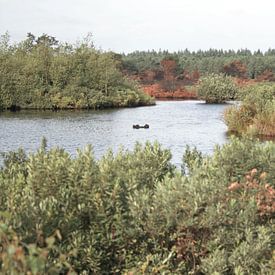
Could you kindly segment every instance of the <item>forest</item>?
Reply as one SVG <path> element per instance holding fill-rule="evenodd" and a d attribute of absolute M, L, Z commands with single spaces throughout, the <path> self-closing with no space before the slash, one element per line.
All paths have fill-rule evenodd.
<path fill-rule="evenodd" d="M 173 77 L 179 80 L 183 80 L 185 84 L 193 83 L 197 81 L 200 75 L 215 73 L 215 74 L 222 73 L 243 79 L 253 79 L 274 81 L 275 65 L 275 49 L 270 49 L 265 52 L 260 51 L 252 52 L 250 50 L 246 49 L 236 51 L 232 50 L 218 50 L 212 49 L 204 51 L 200 50 L 195 52 L 191 52 L 187 49 L 185 50 L 172 53 L 160 50 L 158 51 L 138 51 L 131 53 L 122 55 L 123 65 L 124 70 L 131 75 L 137 74 L 140 75 L 142 80 L 149 83 L 153 81 Z"/>
<path fill-rule="evenodd" d="M 137 80 L 141 83 L 143 88 L 146 93 L 157 98 L 172 98 L 193 99 L 197 98 L 197 85 L 201 77 L 211 74 L 222 74 L 233 77 L 238 85 L 243 85 L 260 82 L 273 82 L 275 79 L 274 75 L 275 69 L 275 49 L 270 49 L 264 53 L 259 50 L 255 52 L 245 49 L 236 51 L 232 50 L 218 50 L 212 49 L 204 51 L 200 50 L 193 53 L 187 49 L 183 51 L 171 52 L 161 50 L 157 51 L 138 51 L 126 54 L 122 54 L 123 66 L 123 72 L 131 78 Z"/>

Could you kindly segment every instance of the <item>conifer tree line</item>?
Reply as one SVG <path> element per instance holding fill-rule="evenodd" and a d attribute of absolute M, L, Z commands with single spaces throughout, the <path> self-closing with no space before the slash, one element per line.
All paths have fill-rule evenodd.
<path fill-rule="evenodd" d="M 54 37 L 46 34 L 36 37 L 32 33 L 28 33 L 26 39 L 16 44 L 10 42 L 10 38 L 8 32 L 0 37 L 0 108 L 5 109 L 31 108 L 38 109 L 86 108 L 95 108 L 134 106 L 152 103 L 150 98 L 143 94 L 138 88 L 136 84 L 126 79 L 120 71 L 121 61 L 118 55 L 112 52 L 104 52 L 95 48 L 89 35 L 82 41 L 75 44 L 61 43 Z"/>
<path fill-rule="evenodd" d="M 247 49 L 235 50 L 218 50 L 214 49 L 193 51 L 185 50 L 171 53 L 165 50 L 140 51 L 136 51 L 122 56 L 125 71 L 131 74 L 138 74 L 144 76 L 145 80 L 150 81 L 154 80 L 165 79 L 165 71 L 170 65 L 170 70 L 173 74 L 175 78 L 185 80 L 186 83 L 196 81 L 200 75 L 216 73 L 215 74 L 223 73 L 230 76 L 247 79 L 269 80 L 274 82 L 275 64 L 275 49 L 270 49 L 264 52 L 260 51 L 260 50 L 253 52 Z M 171 64 L 168 65 L 162 62 L 165 60 L 173 60 L 174 62 L 173 68 L 171 70 Z"/>

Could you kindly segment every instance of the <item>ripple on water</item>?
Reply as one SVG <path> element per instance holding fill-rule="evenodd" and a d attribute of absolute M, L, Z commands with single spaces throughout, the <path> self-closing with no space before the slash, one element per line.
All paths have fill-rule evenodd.
<path fill-rule="evenodd" d="M 110 147 L 116 153 L 122 144 L 127 149 L 132 149 L 136 141 L 144 143 L 147 140 L 153 142 L 157 140 L 162 144 L 164 148 L 168 148 L 172 151 L 173 157 L 173 163 L 180 165 L 183 152 L 187 144 L 195 146 L 205 154 L 211 154 L 215 144 L 222 144 L 226 142 L 226 128 L 222 119 L 222 113 L 227 105 L 213 105 L 203 104 L 199 101 L 158 101 L 157 106 L 98 111 L 66 111 L 54 112 L 46 111 L 42 112 L 32 111 L 23 111 L 15 113 L 4 112 L 0 116 L 0 152 L 5 152 L 22 147 L 28 151 L 35 151 L 39 146 L 43 136 L 47 137 L 49 147 L 58 146 L 64 148 L 75 157 L 77 148 L 83 148 L 88 144 L 92 144 L 95 155 L 99 159 Z M 141 129 L 137 130 L 132 128 L 132 124 L 145 124 L 146 122 L 150 125 L 150 129 Z"/>

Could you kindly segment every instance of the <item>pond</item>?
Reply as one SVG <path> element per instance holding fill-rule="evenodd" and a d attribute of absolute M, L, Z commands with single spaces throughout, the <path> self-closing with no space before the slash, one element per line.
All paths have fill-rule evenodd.
<path fill-rule="evenodd" d="M 47 111 L 36 111 L 4 112 L 0 113 L 0 152 L 7 152 L 11 150 L 15 150 L 21 147 L 25 149 L 29 152 L 35 151 L 39 146 L 43 136 L 47 138 L 49 147 L 58 146 L 62 147 L 74 156 L 77 148 L 83 148 L 88 144 L 92 144 L 95 156 L 99 159 L 110 147 L 116 153 L 121 145 L 128 149 L 132 149 L 137 140 L 143 143 L 146 141 L 159 141 L 164 148 L 169 148 L 173 155 L 173 163 L 179 166 L 181 162 L 182 155 L 185 149 L 186 145 L 195 146 L 205 154 L 211 154 L 216 143 L 220 145 L 226 142 L 226 126 L 222 119 L 222 114 L 227 105 L 226 104 L 216 105 L 205 104 L 200 101 L 188 100 L 186 101 L 157 101 L 155 106 L 97 111 L 61 111 L 57 112 Z M 149 124 L 150 129 L 133 129 L 133 124 Z"/>

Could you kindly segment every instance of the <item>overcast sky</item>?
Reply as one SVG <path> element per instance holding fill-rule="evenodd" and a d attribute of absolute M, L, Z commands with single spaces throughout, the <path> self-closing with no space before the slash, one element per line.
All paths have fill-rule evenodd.
<path fill-rule="evenodd" d="M 106 50 L 110 49 L 119 52 L 128 52 L 136 50 L 159 49 L 167 49 L 171 51 L 187 48 L 193 50 L 215 48 L 231 49 L 248 48 L 252 50 L 261 49 L 275 48 L 275 0 L 136 0 L 0 0 L 0 34 L 8 30 L 13 40 L 17 41 L 25 38 L 27 32 L 31 32 L 36 35 L 46 33 L 53 36 L 62 41 L 74 42 L 84 37 L 87 33 L 92 32 L 96 46 Z"/>

